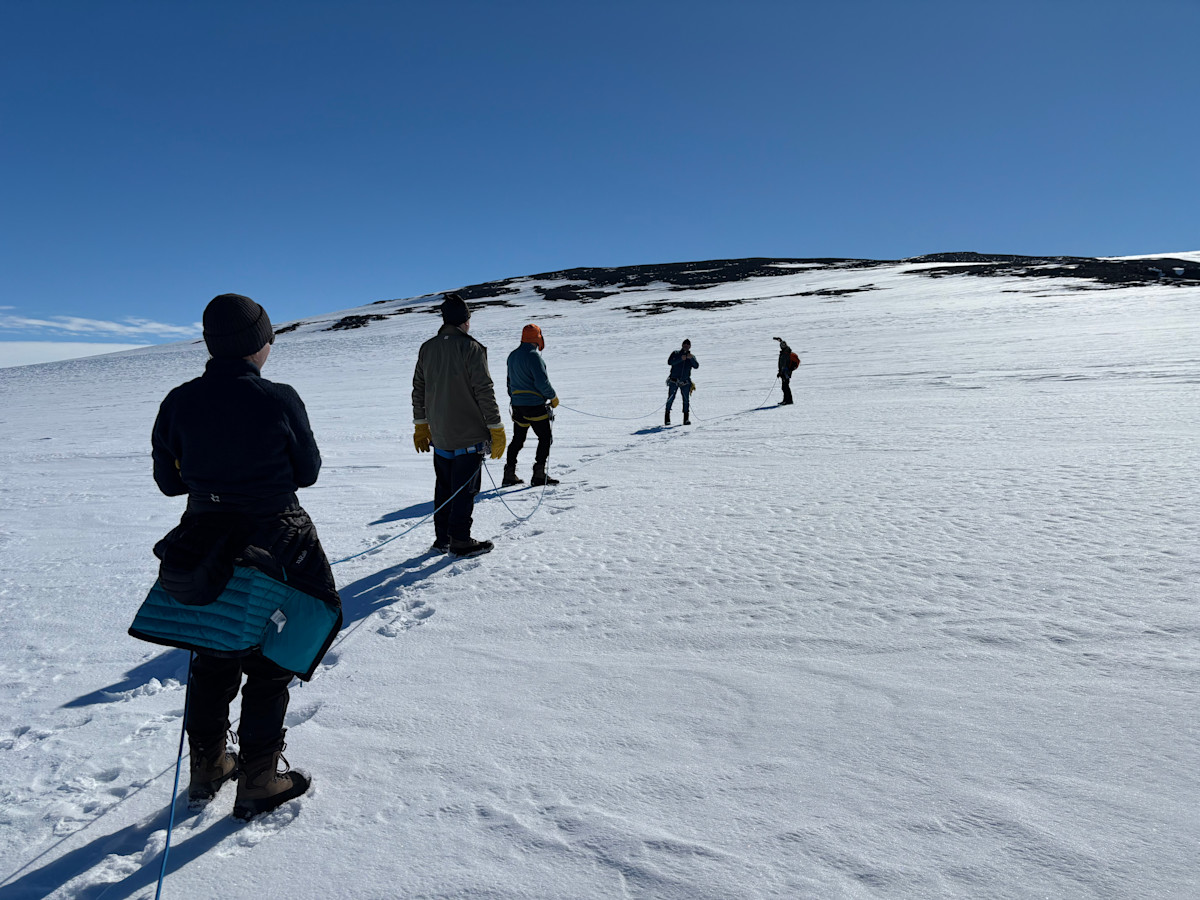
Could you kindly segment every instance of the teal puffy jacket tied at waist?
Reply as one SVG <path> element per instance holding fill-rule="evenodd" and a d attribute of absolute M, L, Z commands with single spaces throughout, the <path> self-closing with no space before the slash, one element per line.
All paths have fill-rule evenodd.
<path fill-rule="evenodd" d="M 221 655 L 240 656 L 256 651 L 282 668 L 307 681 L 341 628 L 342 611 L 249 567 L 237 566 L 225 589 L 210 603 L 201 606 L 183 604 L 171 597 L 157 581 L 140 608 L 128 632 L 133 636 L 154 643 Z"/>
<path fill-rule="evenodd" d="M 242 513 L 186 513 L 178 526 L 154 547 L 160 560 L 159 577 L 142 604 L 128 633 L 149 642 L 220 656 L 239 657 L 257 653 L 308 681 L 342 625 L 342 609 L 330 567 L 307 513 L 298 504 L 281 511 L 259 516 Z"/>

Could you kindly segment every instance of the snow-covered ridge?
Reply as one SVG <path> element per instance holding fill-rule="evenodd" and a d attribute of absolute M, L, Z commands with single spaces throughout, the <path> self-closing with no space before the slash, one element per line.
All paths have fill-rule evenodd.
<path fill-rule="evenodd" d="M 615 305 L 632 316 L 658 315 L 676 310 L 715 309 L 772 297 L 842 295 L 875 287 L 862 276 L 873 271 L 940 277 L 947 275 L 1003 276 L 1030 279 L 1076 279 L 1096 286 L 1125 287 L 1163 283 L 1177 286 L 1200 285 L 1200 253 L 1172 257 L 1152 256 L 1123 258 L 1049 257 L 985 254 L 964 252 L 930 254 L 903 260 L 749 258 L 603 268 L 581 267 L 464 286 L 456 288 L 476 309 L 527 306 L 545 301 L 591 304 L 619 297 L 633 302 Z M 413 313 L 436 314 L 441 294 L 404 299 L 384 300 L 321 317 L 279 324 L 277 335 L 298 331 L 355 329 Z M 818 273 L 838 285 L 794 291 L 795 284 L 808 285 Z"/>

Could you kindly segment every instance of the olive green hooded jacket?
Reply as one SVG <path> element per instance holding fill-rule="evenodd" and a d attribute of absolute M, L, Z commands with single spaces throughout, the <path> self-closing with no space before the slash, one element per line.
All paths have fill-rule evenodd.
<path fill-rule="evenodd" d="M 435 337 L 423 343 L 419 351 L 413 379 L 412 403 L 414 424 L 429 424 L 433 447 L 447 452 L 462 449 L 490 440 L 490 429 L 503 426 L 487 362 L 486 347 L 455 325 L 444 324 Z"/>

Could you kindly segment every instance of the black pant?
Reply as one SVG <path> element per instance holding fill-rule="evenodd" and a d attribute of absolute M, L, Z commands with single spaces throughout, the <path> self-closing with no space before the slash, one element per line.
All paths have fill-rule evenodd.
<path fill-rule="evenodd" d="M 528 421 L 522 414 L 520 408 L 514 408 L 514 434 L 507 453 L 506 469 L 515 471 L 519 454 L 525 443 L 529 429 L 532 428 L 538 440 L 535 456 L 534 471 L 544 471 L 553 439 L 552 434 L 551 422 L 549 418 Z M 546 407 L 536 407 L 538 416 Z"/>
<path fill-rule="evenodd" d="M 217 746 L 223 747 L 229 724 L 229 706 L 238 693 L 243 673 L 248 677 L 242 692 L 241 717 L 238 730 L 241 758 L 250 760 L 270 753 L 283 747 L 284 721 L 289 699 L 288 687 L 293 675 L 269 660 L 256 654 L 238 658 L 224 658 L 198 653 L 192 663 L 189 704 L 186 728 L 192 747 L 208 751 Z"/>
<path fill-rule="evenodd" d="M 666 404 L 666 412 L 669 416 L 677 391 L 682 397 L 683 411 L 686 419 L 689 415 L 691 387 L 691 382 L 682 384 L 672 381 L 668 381 L 668 396 Z"/>
<path fill-rule="evenodd" d="M 783 396 L 782 402 L 788 404 L 794 403 L 793 402 L 792 394 L 790 388 L 790 374 L 780 376 L 781 377 Z"/>
<path fill-rule="evenodd" d="M 434 453 L 435 478 L 435 511 L 434 515 L 435 537 L 438 543 L 448 540 L 463 541 L 470 540 L 475 496 L 479 492 L 481 480 L 482 457 L 481 453 L 469 453 L 449 458 Z"/>

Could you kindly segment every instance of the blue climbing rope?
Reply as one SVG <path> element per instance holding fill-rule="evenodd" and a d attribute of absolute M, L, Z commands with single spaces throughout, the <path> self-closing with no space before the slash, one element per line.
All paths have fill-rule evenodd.
<path fill-rule="evenodd" d="M 186 736 L 186 725 L 190 704 L 192 663 L 195 656 L 194 652 L 189 654 L 189 663 L 187 677 L 187 686 L 185 692 L 185 702 L 176 767 L 174 786 L 171 801 L 166 839 L 163 851 L 163 857 L 154 900 L 160 900 L 164 880 L 166 874 L 169 852 L 175 817 L 175 811 L 181 772 L 184 743 Z"/>
<path fill-rule="evenodd" d="M 634 421 L 647 418 L 657 414 L 665 408 L 665 402 L 651 412 L 640 416 L 626 417 L 620 417 L 608 416 L 590 413 L 570 407 L 560 403 L 560 408 L 591 417 L 619 421 Z"/>
<path fill-rule="evenodd" d="M 503 506 L 520 522 L 528 521 L 540 508 L 544 499 L 547 485 L 543 484 L 536 507 L 528 515 L 522 516 L 518 515 L 505 500 L 503 494 L 497 493 L 497 496 L 500 500 Z M 497 491 L 501 488 L 496 483 L 489 469 L 484 465 L 483 470 L 487 472 L 489 480 Z"/>
<path fill-rule="evenodd" d="M 331 567 L 335 566 L 374 552 L 392 542 L 410 533 L 433 518 L 438 512 L 447 505 L 470 483 L 469 479 L 440 506 L 436 508 L 422 519 L 402 532 L 386 539 L 364 550 L 330 563 Z M 480 453 L 480 467 L 484 468 L 484 457 Z"/>

